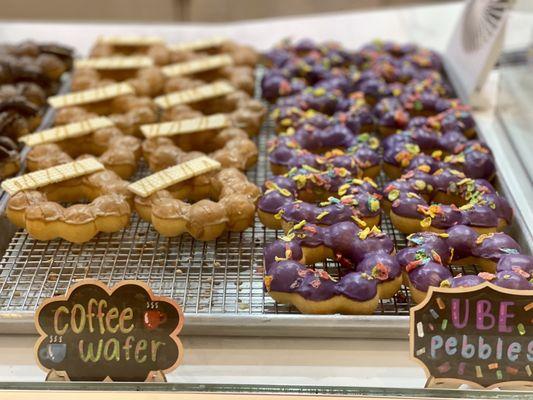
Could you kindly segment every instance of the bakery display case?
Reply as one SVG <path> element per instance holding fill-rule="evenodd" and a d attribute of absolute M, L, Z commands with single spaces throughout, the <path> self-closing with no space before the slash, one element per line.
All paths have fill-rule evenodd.
<path fill-rule="evenodd" d="M 502 398 L 502 391 L 479 391 L 476 385 L 439 385 L 424 389 L 424 371 L 409 360 L 410 311 L 434 287 L 470 287 L 486 283 L 522 294 L 531 292 L 532 217 L 527 199 L 531 189 L 526 147 L 532 143 L 514 118 L 515 84 L 526 90 L 528 64 L 519 71 L 503 64 L 490 74 L 501 77 L 497 109 L 470 109 L 460 82 L 450 68 L 444 48 L 452 27 L 437 23 L 443 15 L 458 20 L 463 10 L 461 3 L 393 10 L 212 26 L 50 24 L 0 23 L 1 41 L 14 42 L 31 39 L 62 41 L 66 47 L 52 47 L 63 55 L 74 48 L 74 70 L 65 69 L 35 130 L 19 134 L 21 170 L 4 181 L 1 197 L 0 334 L 23 346 L 36 337 L 36 311 L 47 298 L 62 296 L 80 282 L 91 278 L 111 287 L 129 279 L 146 283 L 154 295 L 172 299 L 181 307 L 185 320 L 181 334 L 186 359 L 163 383 L 119 383 L 43 382 L 44 373 L 16 378 L 0 369 L 0 381 L 0 390 L 94 391 L 103 390 L 113 395 L 133 391 L 185 396 L 195 393 L 242 396 L 246 394 L 429 398 Z M 523 398 L 531 387 L 527 380 L 503 393 L 505 398 Z M 504 151 L 509 143 L 520 147 L 521 171 Z M 305 370 L 323 366 L 338 370 L 338 375 Z M 529 335 L 530 325 L 519 324 L 520 336 Z M 167 320 L 158 316 L 156 326 L 146 325 L 151 332 Z M 197 372 L 193 364 L 214 366 Z M 77 158 L 88 152 L 97 158 Z"/>

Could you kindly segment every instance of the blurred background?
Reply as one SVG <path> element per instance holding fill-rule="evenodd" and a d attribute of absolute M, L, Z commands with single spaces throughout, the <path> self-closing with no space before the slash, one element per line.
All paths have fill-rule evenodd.
<path fill-rule="evenodd" d="M 430 4 L 442 4 L 450 0 L 265 0 L 110 0 L 0 0 L 1 7 L 0 18 L 6 20 L 58 20 L 81 21 L 117 21 L 170 22 L 174 21 L 189 22 L 222 22 L 296 15 L 313 14 L 327 12 L 349 11 L 411 5 Z"/>

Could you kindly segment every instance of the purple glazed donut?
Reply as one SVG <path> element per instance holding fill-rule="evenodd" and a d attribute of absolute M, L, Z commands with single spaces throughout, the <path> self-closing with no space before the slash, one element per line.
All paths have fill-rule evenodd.
<path fill-rule="evenodd" d="M 483 142 L 476 140 L 469 140 L 457 130 L 451 130 L 443 133 L 423 128 L 413 128 L 388 137 L 383 140 L 383 159 L 385 172 L 392 178 L 396 178 L 403 172 L 426 164 L 432 172 L 442 168 L 447 169 L 451 168 L 462 171 L 470 178 L 481 178 L 491 180 L 495 174 L 495 160 L 490 150 Z"/>
<path fill-rule="evenodd" d="M 263 190 L 263 194 L 258 203 L 258 214 L 262 223 L 269 228 L 287 230 L 294 224 L 304 220 L 310 223 L 324 225 L 331 225 L 344 221 L 355 221 L 363 227 L 379 225 L 381 209 L 380 204 L 381 195 L 375 183 L 369 178 L 360 179 L 353 177 L 345 168 L 334 168 L 324 171 L 319 171 L 304 165 L 304 168 L 295 168 L 283 176 L 278 176 L 266 181 Z"/>
<path fill-rule="evenodd" d="M 440 169 L 432 173 L 427 173 L 427 168 L 420 168 L 408 172 L 398 179 L 388 184 L 384 190 L 384 205 L 387 209 L 390 205 L 390 215 L 393 225 L 403 233 L 412 233 L 420 231 L 430 231 L 441 232 L 455 225 L 467 225 L 475 229 L 480 233 L 487 233 L 501 230 L 511 222 L 513 212 L 507 201 L 501 196 L 496 191 L 488 181 L 481 179 L 469 179 L 461 172 L 450 169 L 446 170 Z"/>
<path fill-rule="evenodd" d="M 520 254 L 521 249 L 517 242 L 505 233 L 480 234 L 466 225 L 456 225 L 443 233 L 423 232 L 408 235 L 408 247 L 398 251 L 397 260 L 404 272 L 405 280 L 409 285 L 413 299 L 418 303 L 423 300 L 430 286 L 459 287 L 469 287 L 477 285 L 487 280 L 498 286 L 527 290 L 533 288 L 528 280 L 531 276 L 530 271 L 533 265 L 533 257 Z M 476 265 L 484 271 L 478 275 L 470 275 L 453 277 L 449 265 Z"/>
<path fill-rule="evenodd" d="M 374 312 L 380 298 L 392 297 L 401 286 L 401 270 L 392 253 L 394 247 L 392 241 L 376 227 L 362 230 L 353 222 L 341 222 L 325 227 L 307 223 L 303 221 L 289 230 L 286 235 L 266 247 L 264 253 L 265 277 L 265 288 L 277 302 L 293 304 L 301 313 L 328 314 L 334 313 L 357 314 L 370 314 Z M 308 268 L 308 265 L 322 261 L 328 258 L 341 259 L 350 270 L 335 281 L 325 270 Z"/>

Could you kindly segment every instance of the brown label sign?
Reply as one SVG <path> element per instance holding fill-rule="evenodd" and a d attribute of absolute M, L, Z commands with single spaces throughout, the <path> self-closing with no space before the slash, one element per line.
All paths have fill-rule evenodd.
<path fill-rule="evenodd" d="M 430 380 L 436 384 L 453 383 L 466 383 L 479 387 L 528 386 L 533 385 L 533 291 L 514 290 L 498 287 L 488 282 L 471 288 L 431 288 L 424 302 L 411 309 L 411 321 L 410 334 L 411 356 L 423 365 Z"/>
<path fill-rule="evenodd" d="M 40 337 L 35 347 L 37 362 L 46 371 L 64 371 L 70 380 L 81 381 L 101 381 L 108 379 L 115 381 L 144 381 L 149 379 L 152 372 L 159 371 L 166 373 L 176 368 L 181 361 L 183 348 L 178 336 L 184 321 L 181 309 L 172 299 L 154 296 L 147 284 L 136 281 L 124 281 L 111 288 L 99 281 L 88 279 L 73 285 L 65 296 L 59 296 L 48 299 L 37 310 L 35 320 Z"/>

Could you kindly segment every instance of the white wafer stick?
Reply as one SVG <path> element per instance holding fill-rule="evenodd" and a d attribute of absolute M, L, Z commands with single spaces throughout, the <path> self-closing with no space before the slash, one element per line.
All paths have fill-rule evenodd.
<path fill-rule="evenodd" d="M 91 68 L 99 70 L 113 70 L 136 69 L 149 67 L 154 65 L 153 59 L 145 56 L 116 56 L 114 57 L 90 58 L 75 60 L 74 64 L 75 68 Z"/>
<path fill-rule="evenodd" d="M 175 92 L 155 98 L 154 102 L 164 109 L 177 105 L 182 104 L 192 103 L 204 100 L 223 96 L 233 92 L 236 90 L 232 85 L 224 81 L 220 81 L 194 88 Z"/>
<path fill-rule="evenodd" d="M 130 191 L 142 197 L 147 197 L 157 191 L 161 190 L 178 183 L 211 171 L 220 168 L 220 163 L 206 156 L 202 156 L 185 162 L 158 172 L 133 183 L 127 187 Z"/>
<path fill-rule="evenodd" d="M 154 124 L 141 125 L 141 130 L 146 138 L 169 136 L 198 132 L 216 129 L 222 129 L 230 126 L 230 120 L 226 114 L 213 114 L 213 115 L 181 120 Z"/>
<path fill-rule="evenodd" d="M 172 64 L 161 68 L 161 70 L 165 76 L 170 77 L 186 75 L 197 73 L 232 65 L 234 60 L 227 54 L 222 54 L 189 61 L 180 63 Z"/>
<path fill-rule="evenodd" d="M 89 158 L 81 160 L 63 164 L 46 169 L 36 171 L 17 177 L 3 181 L 1 186 L 8 194 L 13 195 L 22 190 L 34 189 L 63 181 L 95 172 L 99 170 L 103 170 L 104 166 L 94 158 Z"/>
<path fill-rule="evenodd" d="M 29 146 L 34 146 L 39 144 L 52 143 L 75 137 L 79 137 L 90 133 L 98 129 L 114 126 L 112 120 L 106 117 L 95 117 L 97 118 L 92 118 L 82 121 L 56 127 L 20 137 L 19 140 L 25 143 Z"/>
<path fill-rule="evenodd" d="M 126 83 L 118 83 L 87 90 L 69 93 L 69 94 L 53 96 L 48 98 L 48 102 L 52 107 L 57 108 L 92 103 L 110 99 L 122 95 L 131 94 L 135 93 L 134 88 L 130 85 Z"/>

